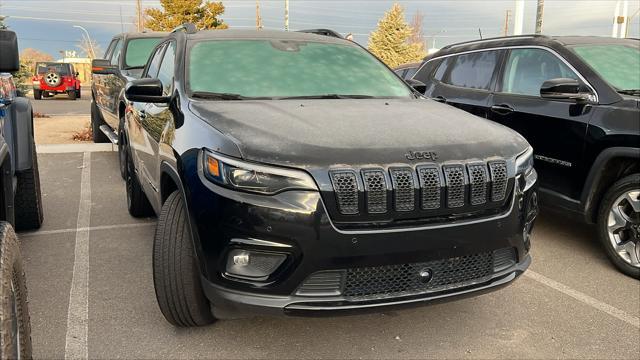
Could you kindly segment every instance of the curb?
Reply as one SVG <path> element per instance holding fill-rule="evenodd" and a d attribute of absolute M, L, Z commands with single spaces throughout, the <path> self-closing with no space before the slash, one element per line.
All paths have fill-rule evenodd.
<path fill-rule="evenodd" d="M 98 144 L 94 143 L 80 143 L 76 144 L 36 144 L 37 153 L 42 154 L 69 153 L 99 152 L 112 152 L 117 151 L 117 148 L 110 143 L 102 143 Z"/>

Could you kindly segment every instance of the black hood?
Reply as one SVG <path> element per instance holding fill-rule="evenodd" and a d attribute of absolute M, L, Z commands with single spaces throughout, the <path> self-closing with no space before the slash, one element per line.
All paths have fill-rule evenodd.
<path fill-rule="evenodd" d="M 503 126 L 446 105 L 423 99 L 329 99 L 325 100 L 221 101 L 191 101 L 190 110 L 236 143 L 245 159 L 258 162 L 303 168 L 326 167 L 334 165 L 352 165 L 411 163 L 406 157 L 407 152 L 436 152 L 438 162 L 453 160 L 484 159 L 495 157 L 510 158 L 526 150 L 528 143 L 519 134 Z"/>

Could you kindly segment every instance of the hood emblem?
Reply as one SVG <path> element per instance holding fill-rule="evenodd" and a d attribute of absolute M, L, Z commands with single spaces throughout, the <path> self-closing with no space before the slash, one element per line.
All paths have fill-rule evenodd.
<path fill-rule="evenodd" d="M 413 161 L 414 160 L 430 160 L 434 161 L 438 159 L 438 156 L 436 152 L 430 151 L 410 151 L 404 155 L 409 160 Z"/>

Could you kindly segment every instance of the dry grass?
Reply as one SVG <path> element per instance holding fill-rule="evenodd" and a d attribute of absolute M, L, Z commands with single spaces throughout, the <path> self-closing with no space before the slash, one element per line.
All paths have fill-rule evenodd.
<path fill-rule="evenodd" d="M 50 118 L 50 116 L 46 114 L 39 112 L 33 112 L 33 117 L 36 118 Z"/>
<path fill-rule="evenodd" d="M 73 133 L 72 136 L 72 140 L 77 141 L 92 141 L 92 130 L 90 126 L 86 127 Z"/>

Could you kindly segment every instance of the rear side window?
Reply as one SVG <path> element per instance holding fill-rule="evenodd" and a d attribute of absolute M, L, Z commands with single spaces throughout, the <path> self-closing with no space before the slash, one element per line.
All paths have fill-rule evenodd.
<path fill-rule="evenodd" d="M 110 62 L 113 65 L 118 66 L 122 48 L 122 41 L 120 40 L 119 39 L 115 46 L 111 57 Z"/>
<path fill-rule="evenodd" d="M 404 75 L 405 80 L 406 79 L 410 79 L 414 76 L 418 69 L 419 68 L 409 68 Z"/>
<path fill-rule="evenodd" d="M 416 73 L 413 78 L 426 84 L 429 82 L 434 69 L 441 63 L 441 60 L 435 59 L 422 64 L 421 66 L 416 69 Z"/>
<path fill-rule="evenodd" d="M 163 86 L 163 91 L 164 95 L 170 94 L 173 89 L 174 68 L 175 56 L 175 46 L 172 41 L 168 46 L 158 72 L 158 79 L 162 82 Z"/>
<path fill-rule="evenodd" d="M 485 51 L 460 55 L 456 56 L 453 61 L 452 68 L 445 82 L 451 85 L 467 88 L 489 90 L 491 81 L 498 59 L 498 51 Z"/>
<path fill-rule="evenodd" d="M 444 77 L 444 75 L 450 63 L 452 58 L 448 58 L 441 62 L 434 75 L 434 79 L 439 80 L 437 81 L 442 81 Z"/>
<path fill-rule="evenodd" d="M 542 49 L 535 48 L 531 49 L 514 49 L 510 51 L 506 64 L 503 76 L 502 85 L 502 92 L 506 93 L 535 96 L 539 96 L 541 87 L 544 81 L 559 78 L 569 78 L 578 80 L 578 76 L 562 61 L 556 56 L 548 51 Z"/>
<path fill-rule="evenodd" d="M 153 56 L 150 62 L 146 73 L 146 77 L 149 78 L 157 78 L 160 65 L 162 58 L 163 52 L 166 46 L 167 45 L 161 45 L 156 51 L 153 55 Z"/>

